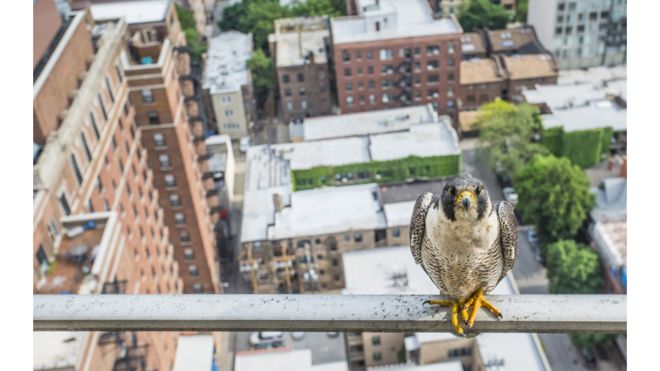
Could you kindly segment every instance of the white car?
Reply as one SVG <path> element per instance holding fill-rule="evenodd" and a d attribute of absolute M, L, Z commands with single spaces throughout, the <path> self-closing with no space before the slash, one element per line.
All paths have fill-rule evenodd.
<path fill-rule="evenodd" d="M 514 206 L 516 206 L 518 201 L 518 195 L 513 187 L 506 187 L 502 189 L 505 199 L 509 202 Z"/>
<path fill-rule="evenodd" d="M 239 148 L 240 152 L 245 153 L 250 146 L 251 144 L 251 138 L 249 137 L 243 137 L 240 139 Z"/>
<path fill-rule="evenodd" d="M 292 339 L 295 340 L 300 340 L 304 338 L 304 332 L 292 332 L 291 335 Z"/>
<path fill-rule="evenodd" d="M 283 341 L 284 334 L 281 332 L 255 332 L 250 335 L 250 340 L 249 338 L 250 345 L 254 346 L 258 346 L 267 345 L 275 342 L 279 342 Z"/>

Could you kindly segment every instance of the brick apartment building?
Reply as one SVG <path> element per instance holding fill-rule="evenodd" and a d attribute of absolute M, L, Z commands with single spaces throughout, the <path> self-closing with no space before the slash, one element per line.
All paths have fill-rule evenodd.
<path fill-rule="evenodd" d="M 128 81 L 121 59 L 127 25 L 123 20 L 101 28 L 93 27 L 89 13 L 83 10 L 66 17 L 56 38 L 49 32 L 41 42 L 49 45 L 49 52 L 42 56 L 42 68 L 35 72 L 33 107 L 35 152 L 34 156 L 33 213 L 34 293 L 41 294 L 182 293 L 183 287 L 163 211 L 159 204 L 159 193 L 154 188 L 154 173 L 149 169 L 146 149 L 140 144 L 143 132 L 135 123 L 135 109 L 130 103 Z M 173 366 L 178 334 L 145 332 L 120 333 L 86 332 L 35 333 L 34 369 L 51 369 L 56 362 L 61 368 L 107 370 L 145 366 L 150 369 L 169 369 Z M 35 13 L 42 11 L 35 4 Z"/>
<path fill-rule="evenodd" d="M 220 201 L 207 162 L 204 127 L 199 115 L 199 105 L 192 97 L 199 85 L 190 75 L 190 56 L 186 53 L 185 38 L 180 28 L 173 2 L 162 0 L 149 2 L 148 6 L 132 2 L 92 5 L 91 12 L 97 23 L 104 25 L 119 18 L 125 18 L 128 24 L 125 47 L 121 59 L 129 90 L 130 101 L 135 108 L 135 120 L 142 133 L 142 144 L 148 153 L 148 165 L 154 175 L 153 183 L 160 196 L 159 201 L 164 211 L 164 222 L 169 227 L 175 258 L 179 264 L 184 285 L 183 293 L 220 293 L 220 267 L 214 227 L 219 220 Z"/>
<path fill-rule="evenodd" d="M 462 29 L 453 16 L 435 19 L 427 0 L 355 0 L 350 2 L 349 9 L 356 9 L 356 16 L 333 18 L 331 22 L 332 54 L 332 67 L 336 83 L 338 104 L 342 113 L 346 113 L 375 110 L 431 103 L 439 114 L 447 114 L 455 118 L 457 110 L 457 99 L 460 77 L 461 42 Z"/>
<path fill-rule="evenodd" d="M 301 120 L 307 117 L 331 114 L 332 104 L 328 59 L 329 25 L 327 17 L 313 17 L 311 18 L 298 18 L 280 19 L 275 21 L 275 33 L 269 35 L 271 54 L 275 61 L 280 100 L 281 104 L 280 115 L 286 123 L 295 120 Z"/>

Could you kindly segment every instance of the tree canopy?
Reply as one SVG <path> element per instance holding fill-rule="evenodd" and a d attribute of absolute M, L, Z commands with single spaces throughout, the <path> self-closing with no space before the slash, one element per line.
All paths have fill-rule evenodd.
<path fill-rule="evenodd" d="M 258 94 L 269 89 L 269 88 L 273 86 L 275 77 L 272 62 L 272 60 L 265 55 L 261 49 L 257 49 L 252 55 L 248 62 L 247 61 L 248 66 L 252 72 L 253 82 L 255 88 Z"/>
<path fill-rule="evenodd" d="M 572 240 L 560 240 L 551 244 L 545 246 L 546 251 L 547 271 L 549 283 L 549 291 L 554 294 L 590 294 L 597 293 L 601 290 L 603 283 L 599 261 L 597 253 L 587 246 L 582 244 L 579 244 Z"/>
<path fill-rule="evenodd" d="M 497 172 L 509 174 L 511 176 L 532 159 L 535 155 L 547 153 L 547 149 L 539 143 L 533 141 L 534 135 L 541 130 L 541 124 L 539 112 L 537 108 L 528 104 L 514 105 L 499 99 L 482 105 L 479 110 L 479 118 L 477 124 L 480 132 L 478 146 L 484 157 Z"/>
<path fill-rule="evenodd" d="M 458 20 L 465 32 L 470 32 L 478 28 L 501 29 L 506 27 L 507 23 L 512 17 L 510 13 L 500 5 L 496 5 L 488 0 L 467 0 L 462 2 L 458 10 Z"/>
<path fill-rule="evenodd" d="M 528 4 L 528 0 L 517 0 L 516 5 L 515 20 L 519 22 L 525 23 L 527 20 Z"/>
<path fill-rule="evenodd" d="M 545 156 L 538 155 L 517 172 L 514 178 L 519 198 L 518 208 L 524 220 L 537 226 L 540 233 L 546 240 L 553 241 L 573 237 L 584 221 L 595 202 L 594 195 L 589 192 L 590 182 L 585 172 L 565 158 L 558 158 L 551 155 Z"/>
<path fill-rule="evenodd" d="M 196 28 L 195 22 L 191 11 L 176 4 L 177 17 L 186 38 L 187 45 L 191 47 L 193 58 L 200 60 L 202 54 L 207 51 L 207 44 L 203 42 L 203 41 Z"/>

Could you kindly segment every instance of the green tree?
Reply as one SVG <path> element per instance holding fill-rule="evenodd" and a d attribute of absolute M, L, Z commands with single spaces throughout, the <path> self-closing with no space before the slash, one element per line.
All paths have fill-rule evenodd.
<path fill-rule="evenodd" d="M 261 95 L 267 93 L 269 89 L 274 86 L 275 76 L 272 61 L 269 57 L 267 57 L 261 49 L 257 49 L 248 61 L 248 66 L 252 72 L 253 84 L 255 88 L 257 95 Z"/>
<path fill-rule="evenodd" d="M 245 0 L 224 8 L 221 20 L 218 23 L 219 28 L 223 31 L 227 31 L 232 30 L 243 32 L 249 31 L 245 29 L 243 24 L 241 24 L 241 20 L 247 15 L 247 8 L 248 0 Z"/>
<path fill-rule="evenodd" d="M 466 0 L 460 5 L 458 12 L 458 20 L 465 32 L 470 32 L 478 28 L 501 29 L 506 27 L 507 23 L 511 18 L 511 14 L 500 5 L 496 5 L 488 0 Z"/>
<path fill-rule="evenodd" d="M 195 21 L 193 15 L 191 11 L 177 4 L 175 5 L 178 19 L 182 29 L 195 28 Z"/>
<path fill-rule="evenodd" d="M 571 163 L 568 159 L 548 155 L 546 156 L 536 156 L 516 173 L 514 179 L 519 197 L 518 208 L 524 220 L 537 226 L 538 230 L 545 239 L 551 241 L 573 237 L 584 221 L 595 202 L 594 195 L 589 192 L 590 182 L 585 172 L 578 166 Z"/>
<path fill-rule="evenodd" d="M 528 5 L 528 0 L 518 0 L 516 4 L 515 20 L 519 22 L 526 23 L 527 19 Z"/>
<path fill-rule="evenodd" d="M 549 291 L 554 294 L 591 294 L 599 292 L 602 288 L 603 282 L 599 260 L 597 253 L 586 245 L 579 244 L 572 240 L 561 240 L 545 246 L 547 269 L 547 274 L 549 282 Z"/>
<path fill-rule="evenodd" d="M 319 16 L 326 15 L 329 17 L 339 16 L 346 13 L 339 8 L 336 0 L 308 0 L 304 1 L 299 1 L 295 3 L 292 9 L 293 16 Z"/>
<path fill-rule="evenodd" d="M 532 159 L 535 155 L 548 153 L 546 148 L 533 140 L 535 134 L 541 130 L 540 116 L 537 108 L 528 104 L 514 105 L 499 99 L 481 106 L 477 126 L 480 132 L 478 146 L 483 157 L 498 172 L 512 175 Z"/>
<path fill-rule="evenodd" d="M 207 44 L 203 42 L 201 37 L 197 31 L 193 15 L 191 11 L 176 4 L 177 17 L 186 38 L 187 45 L 191 47 L 193 59 L 198 60 L 200 59 L 202 54 L 206 52 L 207 48 Z"/>

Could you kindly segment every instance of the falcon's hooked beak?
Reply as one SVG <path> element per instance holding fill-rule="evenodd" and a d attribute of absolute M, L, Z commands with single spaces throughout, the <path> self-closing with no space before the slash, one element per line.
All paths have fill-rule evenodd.
<path fill-rule="evenodd" d="M 457 196 L 455 200 L 455 204 L 458 206 L 462 206 L 467 211 L 472 203 L 476 203 L 477 199 L 476 195 L 471 191 L 467 191 L 467 190 L 462 192 Z"/>

